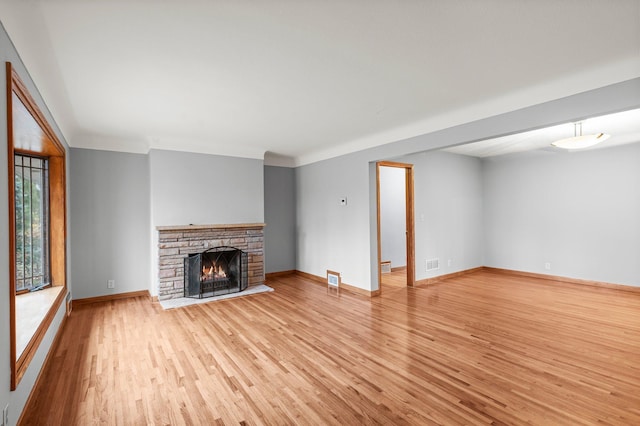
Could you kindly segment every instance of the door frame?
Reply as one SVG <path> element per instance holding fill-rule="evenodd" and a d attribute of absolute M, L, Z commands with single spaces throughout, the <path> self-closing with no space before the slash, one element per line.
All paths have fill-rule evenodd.
<path fill-rule="evenodd" d="M 381 234 L 380 211 L 380 167 L 390 167 L 401 168 L 405 170 L 405 195 L 406 235 L 406 259 L 407 263 L 406 274 L 407 286 L 413 287 L 415 283 L 415 233 L 414 210 L 414 180 L 413 165 L 411 164 L 388 161 L 378 161 L 376 164 L 376 192 L 377 214 L 377 258 L 378 280 L 378 289 L 382 291 L 381 256 Z"/>

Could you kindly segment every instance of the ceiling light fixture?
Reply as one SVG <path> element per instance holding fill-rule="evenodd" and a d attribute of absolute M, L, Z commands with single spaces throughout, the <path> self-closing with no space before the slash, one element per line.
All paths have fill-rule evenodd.
<path fill-rule="evenodd" d="M 578 122 L 574 124 L 574 135 L 575 136 L 558 140 L 552 143 L 553 146 L 569 150 L 581 149 L 593 146 L 608 139 L 610 135 L 602 133 L 582 135 L 582 122 Z"/>

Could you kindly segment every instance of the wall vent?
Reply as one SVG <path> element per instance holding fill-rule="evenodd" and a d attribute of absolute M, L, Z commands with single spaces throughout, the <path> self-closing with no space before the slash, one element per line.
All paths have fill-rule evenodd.
<path fill-rule="evenodd" d="M 391 262 L 389 261 L 384 261 L 380 263 L 381 269 L 381 273 L 391 273 Z"/>
<path fill-rule="evenodd" d="M 341 277 L 339 272 L 335 272 L 333 271 L 327 270 L 327 282 L 328 286 L 339 287 L 341 282 Z"/>
<path fill-rule="evenodd" d="M 427 259 L 426 262 L 426 271 L 430 271 L 439 269 L 439 258 L 434 258 L 432 259 Z"/>

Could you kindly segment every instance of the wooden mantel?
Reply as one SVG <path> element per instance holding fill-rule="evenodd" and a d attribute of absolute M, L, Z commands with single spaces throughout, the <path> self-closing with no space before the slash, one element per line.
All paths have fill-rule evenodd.
<path fill-rule="evenodd" d="M 164 226 L 157 226 L 155 230 L 162 231 L 181 231 L 190 230 L 213 229 L 232 229 L 255 228 L 262 228 L 267 225 L 264 223 L 242 223 L 240 224 L 221 224 L 199 225 L 189 224 L 191 225 Z"/>

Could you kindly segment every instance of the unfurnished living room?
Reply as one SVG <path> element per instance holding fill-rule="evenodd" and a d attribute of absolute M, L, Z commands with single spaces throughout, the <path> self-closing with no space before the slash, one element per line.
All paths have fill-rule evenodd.
<path fill-rule="evenodd" d="M 378 424 L 445 425 L 640 425 L 640 0 L 408 0 L 404 1 L 236 0 L 0 0 L 0 43 L 5 99 L 0 104 L 0 425 L 359 425 Z"/>

